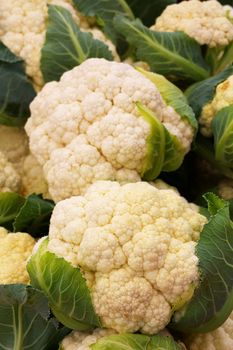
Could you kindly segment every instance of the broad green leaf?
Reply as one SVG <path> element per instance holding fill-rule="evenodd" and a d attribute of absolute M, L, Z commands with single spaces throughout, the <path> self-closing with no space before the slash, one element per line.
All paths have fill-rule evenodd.
<path fill-rule="evenodd" d="M 13 229 L 13 225 L 15 218 L 19 212 L 21 208 L 25 202 L 25 199 L 16 193 L 7 192 L 5 193 L 0 193 L 0 226 L 4 227 L 9 230 L 12 231 Z"/>
<path fill-rule="evenodd" d="M 73 0 L 74 4 L 81 13 L 87 16 L 95 17 L 99 25 L 103 27 L 104 30 L 108 37 L 112 39 L 112 41 L 116 43 L 118 34 L 117 34 L 115 29 L 113 25 L 113 19 L 116 15 L 121 14 L 126 16 L 132 19 L 134 18 L 132 11 L 125 0 L 94 0 L 96 1 L 90 0 Z"/>
<path fill-rule="evenodd" d="M 197 118 L 199 117 L 202 111 L 202 109 L 207 103 L 211 102 L 214 97 L 216 88 L 218 84 L 219 84 L 225 80 L 231 75 L 233 74 L 233 66 L 230 66 L 222 72 L 213 77 L 207 79 L 201 82 L 192 85 L 186 90 L 185 94 L 187 98 L 189 103 L 193 110 Z"/>
<path fill-rule="evenodd" d="M 182 32 L 166 33 L 153 31 L 144 26 L 139 19 L 132 21 L 122 16 L 117 16 L 114 20 L 114 24 L 117 30 L 121 33 L 123 33 L 129 43 L 136 51 L 137 59 L 145 61 L 150 65 L 152 71 L 162 74 L 169 77 L 173 77 L 185 79 L 190 79 L 196 81 L 206 79 L 209 75 L 208 68 L 202 56 L 200 45 L 191 38 Z"/>
<path fill-rule="evenodd" d="M 208 193 L 204 195 L 203 196 L 207 203 L 208 207 L 208 211 L 211 216 L 216 215 L 219 209 L 223 209 L 226 203 L 226 202 L 220 198 L 214 193 L 208 192 L 210 193 Z"/>
<path fill-rule="evenodd" d="M 221 4 L 226 5 L 228 5 L 233 6 L 233 0 L 218 0 Z"/>
<path fill-rule="evenodd" d="M 95 313 L 94 307 L 93 307 L 89 290 L 86 284 L 86 282 L 79 269 L 72 267 L 70 263 L 52 253 L 47 250 L 48 239 L 44 239 L 40 245 L 37 251 L 30 259 L 27 267 L 31 280 L 31 282 L 34 287 L 42 290 L 48 298 L 50 306 L 54 314 L 59 321 L 66 326 L 73 329 L 84 330 L 92 329 L 96 326 L 101 326 L 99 319 Z"/>
<path fill-rule="evenodd" d="M 144 167 L 141 174 L 145 180 L 152 180 L 156 178 L 160 173 L 162 169 L 164 162 L 166 142 L 165 129 L 163 125 L 149 109 L 144 106 L 140 103 L 137 103 L 138 110 L 143 118 L 149 123 L 150 127 L 150 133 L 147 140 L 147 155 L 145 160 Z"/>
<path fill-rule="evenodd" d="M 32 236 L 37 237 L 45 235 L 48 233 L 50 218 L 55 204 L 51 201 L 42 199 L 41 196 L 35 195 L 33 194 L 27 197 L 23 205 L 20 209 L 16 216 L 13 224 L 14 232 L 18 232 L 18 231 L 30 233 Z"/>
<path fill-rule="evenodd" d="M 164 11 L 167 6 L 174 4 L 178 1 L 174 0 L 158 0 L 154 1 L 148 0 L 140 1 L 142 0 L 126 0 L 128 4 L 131 8 L 135 16 L 136 17 L 141 19 L 146 26 L 150 26 L 155 23 L 155 19 Z"/>
<path fill-rule="evenodd" d="M 233 42 L 226 46 L 227 47 L 208 48 L 205 59 L 208 64 L 210 65 L 211 69 L 212 75 L 215 75 L 221 72 L 228 67 L 233 64 Z"/>
<path fill-rule="evenodd" d="M 35 96 L 36 94 L 32 86 L 25 73 L 23 61 L 17 57 L 0 41 L 0 124 L 11 126 L 20 126 L 24 125 L 26 121 L 30 114 L 29 105 Z"/>
<path fill-rule="evenodd" d="M 63 7 L 50 5 L 48 11 L 48 23 L 45 43 L 41 52 L 41 68 L 43 75 L 45 81 L 59 80 L 60 76 L 65 72 L 79 65 L 87 59 L 95 57 L 100 58 L 104 58 L 109 60 L 113 59 L 112 54 L 109 49 L 108 46 L 101 41 L 93 38 L 92 34 L 81 31 L 73 19 L 71 13 Z"/>
<path fill-rule="evenodd" d="M 214 141 L 215 153 L 216 160 L 228 167 L 233 167 L 233 104 L 220 110 L 213 119 L 211 124 L 214 137 Z"/>
<path fill-rule="evenodd" d="M 180 311 L 175 314 L 171 327 L 178 331 L 190 333 L 199 333 L 212 331 L 220 326 L 229 316 L 233 308 L 233 224 L 230 219 L 229 206 L 227 203 L 222 208 L 222 201 L 207 193 L 206 198 L 215 215 L 211 215 L 209 222 L 204 227 L 196 248 L 196 254 L 199 259 L 200 281 L 199 285 L 195 292 L 193 297 L 189 303 Z"/>
<path fill-rule="evenodd" d="M 182 118 L 187 120 L 191 126 L 195 129 L 197 129 L 197 122 L 194 113 L 192 109 L 189 105 L 186 96 L 182 92 L 182 91 L 163 76 L 152 72 L 146 71 L 141 68 L 136 69 L 147 78 L 153 82 L 160 93 L 163 99 L 167 105 L 172 107 Z"/>
<path fill-rule="evenodd" d="M 120 334 L 118 335 L 113 335 L 104 337 L 100 339 L 94 344 L 90 346 L 92 350 L 181 350 L 181 347 L 174 341 L 172 337 L 165 336 L 161 335 L 156 335 L 151 337 L 149 336 L 138 334 Z"/>
<path fill-rule="evenodd" d="M 185 154 L 184 149 L 182 148 L 180 143 L 178 139 L 175 135 L 170 134 L 166 128 L 165 129 L 165 138 L 166 142 L 165 151 L 164 162 L 163 166 L 162 171 L 167 172 L 173 171 L 179 168 L 181 165 L 183 161 Z"/>
<path fill-rule="evenodd" d="M 54 318 L 50 318 L 50 313 L 47 300 L 42 292 L 33 288 L 30 286 L 19 284 L 14 284 L 10 285 L 0 285 L 0 350 L 56 350 L 60 341 L 70 331 L 64 328 L 59 328 L 58 322 Z"/>

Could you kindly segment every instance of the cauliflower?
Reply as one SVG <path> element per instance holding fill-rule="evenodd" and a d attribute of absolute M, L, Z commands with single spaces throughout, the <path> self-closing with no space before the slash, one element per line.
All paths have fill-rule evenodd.
<path fill-rule="evenodd" d="M 90 345 L 95 344 L 97 340 L 98 340 L 103 337 L 117 333 L 113 330 L 109 329 L 96 329 L 92 332 L 84 332 L 74 331 L 64 338 L 61 344 L 59 349 L 62 350 L 89 350 L 91 349 Z"/>
<path fill-rule="evenodd" d="M 211 332 L 202 334 L 198 334 L 190 336 L 185 342 L 188 347 L 188 350 L 228 350 L 233 349 L 233 311 L 227 320 L 222 326 L 215 330 Z"/>
<path fill-rule="evenodd" d="M 86 20 L 75 11 L 72 5 L 72 2 L 68 0 L 7 0 L 9 1 L 0 0 L 0 38 L 5 45 L 16 55 L 22 58 L 26 64 L 26 73 L 32 78 L 35 88 L 38 90 L 43 86 L 43 79 L 40 67 L 41 50 L 44 44 L 45 39 L 47 16 L 47 6 L 48 4 L 61 6 L 70 11 L 77 24 L 85 31 L 91 32 L 94 38 L 104 41 L 109 47 L 116 59 L 119 59 L 114 46 L 98 29 L 90 29 Z"/>
<path fill-rule="evenodd" d="M 183 118 L 170 106 L 166 104 L 155 85 L 147 78 L 128 64 L 107 61 L 103 59 L 88 59 L 79 66 L 64 74 L 59 82 L 51 82 L 46 85 L 31 104 L 31 115 L 26 124 L 25 128 L 30 140 L 30 147 L 31 151 L 43 168 L 46 181 L 52 198 L 57 201 L 84 193 L 90 184 L 98 180 L 116 180 L 122 182 L 132 182 L 139 181 L 144 171 L 154 166 L 148 160 L 148 156 L 154 144 L 153 139 L 157 130 L 153 129 L 150 122 L 140 115 L 136 102 L 140 101 L 144 106 L 150 109 L 164 126 L 177 140 L 180 145 L 180 154 L 188 152 L 195 131 L 187 119 Z"/>
<path fill-rule="evenodd" d="M 35 241 L 29 234 L 20 232 L 14 233 L 10 233 L 4 228 L 0 226 L 0 267 L 1 265 L 0 274 L 0 284 L 11 284 L 18 283 L 29 284 L 29 276 L 27 272 L 26 267 L 27 260 L 31 254 Z"/>
<path fill-rule="evenodd" d="M 22 169 L 22 165 L 25 157 L 28 153 L 29 152 L 28 145 L 28 138 L 23 128 L 4 126 L 6 125 L 0 125 L 0 151 L 4 153 L 7 158 L 14 166 L 16 170 L 20 173 L 21 173 Z"/>
<path fill-rule="evenodd" d="M 182 1 L 181 3 L 172 5 L 166 7 L 161 16 L 156 19 L 156 23 L 151 28 L 153 31 L 169 32 L 182 31 L 191 37 L 195 39 L 198 43 L 202 45 L 206 44 L 210 47 L 219 47 L 226 46 L 233 41 L 233 24 L 229 18 L 226 9 L 218 1 L 214 0 L 204 1 L 202 2 L 198 0 L 192 0 L 188 1 Z"/>
<path fill-rule="evenodd" d="M 21 192 L 23 196 L 27 196 L 33 193 L 39 194 L 43 194 L 44 199 L 45 198 L 50 198 L 46 181 L 45 181 L 42 168 L 35 158 L 32 154 L 29 154 L 24 160 L 21 178 L 22 183 Z"/>
<path fill-rule="evenodd" d="M 217 85 L 215 94 L 212 100 L 203 107 L 202 112 L 199 119 L 199 122 L 201 126 L 201 133 L 205 136 L 209 137 L 212 136 L 211 123 L 217 112 L 223 108 L 233 104 L 233 75 L 230 75 L 226 80 L 221 83 Z"/>
<path fill-rule="evenodd" d="M 233 180 L 231 179 L 227 179 L 227 178 L 223 180 L 218 184 L 218 194 L 225 200 L 229 200 L 233 199 Z"/>
<path fill-rule="evenodd" d="M 7 159 L 4 154 L 0 151 L 0 192 L 9 192 L 13 191 L 17 192 L 20 188 L 20 177 L 13 166 Z"/>
<path fill-rule="evenodd" d="M 198 259 L 195 253 L 195 246 L 203 227 L 207 219 L 196 211 L 188 202 L 172 189 L 159 189 L 145 182 L 121 185 L 117 182 L 101 181 L 95 183 L 89 188 L 84 196 L 75 196 L 60 202 L 55 206 L 50 223 L 48 247 L 49 252 L 65 259 L 74 268 L 79 267 L 86 279 L 96 313 L 100 318 L 103 327 L 114 329 L 118 332 L 134 332 L 139 331 L 150 334 L 154 334 L 161 330 L 169 323 L 172 313 L 190 299 L 199 278 L 198 265 Z M 48 284 L 57 290 L 59 278 L 49 280 L 53 274 L 53 268 L 56 268 L 56 276 L 59 275 L 59 262 L 50 265 Z M 36 267 L 34 272 L 38 277 L 37 266 L 44 273 L 44 265 L 47 261 L 44 257 L 40 260 L 40 249 L 36 249 L 32 258 L 36 256 Z M 41 285 L 42 290 L 46 283 Z"/>

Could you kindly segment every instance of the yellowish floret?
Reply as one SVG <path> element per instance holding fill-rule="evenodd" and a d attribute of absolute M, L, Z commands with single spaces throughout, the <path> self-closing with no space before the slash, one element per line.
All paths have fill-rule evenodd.
<path fill-rule="evenodd" d="M 8 160 L 4 154 L 0 151 L 0 192 L 15 192 L 19 191 L 20 187 L 20 177 L 19 175 L 12 164 Z"/>

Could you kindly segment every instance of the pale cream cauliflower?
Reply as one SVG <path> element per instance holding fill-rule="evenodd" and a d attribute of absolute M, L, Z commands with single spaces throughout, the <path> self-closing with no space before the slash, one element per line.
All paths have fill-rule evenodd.
<path fill-rule="evenodd" d="M 35 243 L 35 239 L 26 233 L 16 232 L 18 233 L 9 233 L 5 228 L 1 227 L 0 228 L 0 284 L 11 284 L 18 283 L 29 284 L 29 276 L 26 267 L 27 260 L 31 254 Z"/>
<path fill-rule="evenodd" d="M 119 59 L 114 46 L 104 35 L 104 34 L 97 29 L 90 29 L 88 23 L 74 8 L 71 1 L 67 0 L 0 0 L 0 39 L 12 52 L 22 58 L 26 64 L 26 73 L 32 78 L 35 88 L 38 90 L 43 86 L 43 79 L 40 67 L 41 50 L 44 44 L 46 29 L 46 25 L 48 14 L 47 5 L 57 5 L 66 8 L 72 15 L 77 24 L 85 31 L 91 32 L 94 38 L 99 39 L 106 43 L 116 59 Z"/>
<path fill-rule="evenodd" d="M 168 324 L 176 306 L 180 307 L 191 298 L 195 286 L 199 280 L 198 265 L 198 259 L 195 255 L 195 246 L 203 227 L 207 220 L 201 215 L 182 197 L 172 189 L 159 189 L 145 182 L 121 185 L 117 182 L 101 181 L 91 185 L 84 196 L 72 197 L 60 202 L 56 205 L 52 215 L 49 236 L 48 250 L 70 262 L 73 267 L 80 267 L 87 281 L 95 310 L 102 323 L 103 327 L 111 328 L 119 332 L 131 332 L 140 331 L 150 334 L 154 334 L 163 329 Z"/>
<path fill-rule="evenodd" d="M 28 153 L 29 151 L 28 142 L 28 138 L 23 128 L 13 127 L 2 125 L 0 125 L 0 151 L 4 153 L 7 158 L 14 166 L 16 170 L 21 174 L 23 162 L 25 157 Z"/>
<path fill-rule="evenodd" d="M 55 201 L 84 193 L 90 184 L 98 180 L 112 180 L 134 182 L 140 180 L 140 176 L 143 172 L 147 161 L 148 149 L 148 139 L 152 132 L 150 123 L 141 116 L 136 105 L 138 101 L 150 109 L 171 133 L 176 136 L 186 154 L 190 148 L 194 132 L 192 127 L 186 119 L 182 119 L 178 113 L 171 107 L 167 106 L 156 87 L 151 81 L 128 64 L 114 62 L 110 62 L 104 59 L 88 59 L 79 66 L 64 74 L 59 81 L 47 83 L 31 104 L 31 115 L 26 124 L 25 128 L 30 140 L 30 148 L 32 153 L 43 167 L 45 178 L 48 183 L 49 192 Z"/>
<path fill-rule="evenodd" d="M 224 322 L 222 326 L 211 332 L 202 334 L 198 334 L 190 336 L 186 341 L 187 349 L 190 350 L 229 350 L 233 349 L 233 312 L 232 312 L 228 319 Z"/>
<path fill-rule="evenodd" d="M 203 135 L 208 137 L 212 135 L 211 124 L 212 121 L 214 117 L 219 110 L 232 104 L 233 104 L 233 74 L 226 79 L 226 80 L 221 83 L 217 85 L 214 97 L 213 97 L 212 101 L 211 101 L 203 107 L 201 115 L 200 114 L 199 122 L 201 126 L 201 132 Z"/>
<path fill-rule="evenodd" d="M 198 43 L 202 45 L 206 44 L 210 47 L 219 47 L 228 45 L 229 43 L 233 41 L 233 23 L 228 18 L 226 9 L 216 0 L 203 1 L 195 0 L 191 0 L 187 1 L 183 1 L 178 4 L 174 4 L 166 7 L 161 16 L 156 19 L 156 23 L 151 28 L 151 30 L 169 32 L 182 31 L 191 37 L 195 39 Z"/>
<path fill-rule="evenodd" d="M 218 185 L 218 192 L 221 197 L 225 200 L 229 200 L 233 199 L 233 180 L 231 179 L 225 179 L 221 181 L 220 182 Z"/>
<path fill-rule="evenodd" d="M 20 188 L 20 177 L 19 175 L 12 164 L 8 160 L 4 154 L 0 151 L 0 192 L 17 192 Z"/>
<path fill-rule="evenodd" d="M 59 350 L 89 350 L 91 349 L 91 345 L 96 343 L 100 338 L 111 335 L 117 333 L 113 330 L 109 329 L 95 329 L 94 331 L 84 332 L 74 331 L 72 332 L 62 340 Z"/>
<path fill-rule="evenodd" d="M 32 154 L 30 154 L 25 157 L 23 164 L 21 176 L 22 185 L 21 188 L 21 193 L 23 196 L 27 196 L 33 193 L 40 194 L 42 194 L 44 198 L 50 198 L 50 196 L 48 192 L 48 187 L 46 182 L 44 178 L 43 169 Z"/>

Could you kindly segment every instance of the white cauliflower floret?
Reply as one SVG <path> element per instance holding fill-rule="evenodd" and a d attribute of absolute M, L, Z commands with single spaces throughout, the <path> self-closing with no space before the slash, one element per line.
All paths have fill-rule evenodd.
<path fill-rule="evenodd" d="M 91 350 L 90 345 L 95 344 L 100 338 L 111 335 L 116 333 L 114 330 L 110 329 L 96 329 L 93 331 L 86 332 L 74 331 L 72 332 L 62 340 L 60 347 L 61 347 L 61 350 Z"/>
<path fill-rule="evenodd" d="M 15 169 L 12 164 L 7 159 L 4 154 L 0 151 L 0 192 L 17 192 L 20 188 L 20 177 Z"/>
<path fill-rule="evenodd" d="M 87 281 L 94 307 L 104 327 L 112 328 L 119 332 L 134 332 L 139 330 L 145 333 L 153 334 L 161 330 L 169 323 L 172 313 L 172 307 L 182 300 L 184 302 L 191 297 L 193 289 L 199 278 L 198 267 L 198 259 L 195 254 L 195 246 L 203 227 L 207 220 L 204 216 L 200 215 L 188 202 L 172 189 L 159 189 L 145 182 L 121 185 L 115 182 L 97 182 L 89 188 L 84 196 L 70 198 L 58 203 L 53 211 L 50 228 L 48 250 L 65 259 L 74 267 L 80 267 Z"/>
<path fill-rule="evenodd" d="M 217 112 L 223 108 L 233 104 L 233 75 L 230 75 L 225 81 L 221 83 L 217 86 L 216 91 L 214 97 L 211 102 L 210 102 L 203 107 L 201 115 L 200 114 L 199 122 L 201 126 L 201 133 L 205 136 L 210 137 L 208 136 L 212 136 L 211 123 L 213 119 Z"/>
<path fill-rule="evenodd" d="M 156 19 L 156 23 L 150 28 L 153 30 L 163 32 L 161 31 L 168 32 L 182 31 L 191 37 L 195 39 L 198 43 L 202 45 L 206 44 L 210 47 L 225 46 L 232 42 L 233 38 L 233 25 L 227 16 L 226 9 L 216 0 L 203 1 L 195 0 L 190 0 L 188 1 L 182 1 L 181 3 L 172 5 L 166 7 L 161 16 Z"/>
<path fill-rule="evenodd" d="M 0 284 L 7 284 L 20 283 L 29 284 L 29 276 L 26 267 L 27 260 L 31 254 L 35 243 L 35 239 L 28 234 L 20 232 L 14 233 L 10 233 L 4 228 L 0 226 L 0 267 L 1 265 L 0 274 Z"/>
<path fill-rule="evenodd" d="M 188 338 L 184 343 L 188 346 L 188 350 L 228 350 L 233 349 L 233 312 L 232 312 L 228 319 L 224 322 L 222 326 L 211 332 L 202 334 L 196 334 L 189 337 Z"/>
<path fill-rule="evenodd" d="M 4 153 L 8 160 L 13 164 L 17 171 L 21 174 L 22 170 L 22 167 L 25 156 L 27 155 L 29 151 L 28 144 L 28 138 L 23 128 L 4 126 L 6 125 L 0 125 L 0 151 Z"/>
<path fill-rule="evenodd" d="M 218 185 L 218 192 L 221 197 L 225 200 L 229 200 L 233 199 L 233 180 L 231 179 L 225 179 L 221 181 L 220 182 Z"/>
<path fill-rule="evenodd" d="M 33 193 L 39 194 L 43 194 L 44 199 L 45 198 L 49 198 L 50 196 L 48 193 L 48 187 L 46 182 L 44 178 L 43 169 L 32 154 L 29 154 L 29 155 L 25 157 L 23 164 L 21 176 L 22 185 L 21 190 L 21 192 L 23 196 L 27 196 Z"/>
<path fill-rule="evenodd" d="M 59 82 L 47 83 L 31 104 L 31 116 L 28 120 L 25 127 L 30 139 L 30 148 L 32 153 L 43 167 L 45 176 L 52 198 L 56 201 L 75 195 L 83 194 L 90 184 L 98 180 L 139 181 L 145 165 L 148 153 L 148 140 L 152 132 L 151 124 L 141 116 L 136 105 L 138 101 L 150 109 L 171 133 L 177 137 L 185 154 L 190 148 L 194 132 L 187 120 L 181 118 L 179 114 L 171 107 L 166 105 L 155 85 L 148 79 L 129 65 L 121 63 L 111 62 L 101 59 L 89 59 L 79 66 L 64 74 Z"/>
<path fill-rule="evenodd" d="M 5 45 L 15 54 L 22 58 L 26 64 L 26 72 L 32 79 L 36 89 L 39 90 L 43 84 L 43 79 L 40 67 L 41 50 L 45 41 L 45 37 L 48 13 L 47 5 L 57 5 L 65 8 L 71 13 L 76 23 L 85 31 L 91 32 L 94 38 L 101 40 L 107 45 L 115 58 L 119 60 L 116 50 L 113 44 L 106 38 L 104 34 L 97 29 L 90 29 L 88 23 L 85 18 L 75 11 L 71 1 L 67 0 L 10 0 L 8 1 L 0 0 L 0 38 Z"/>

